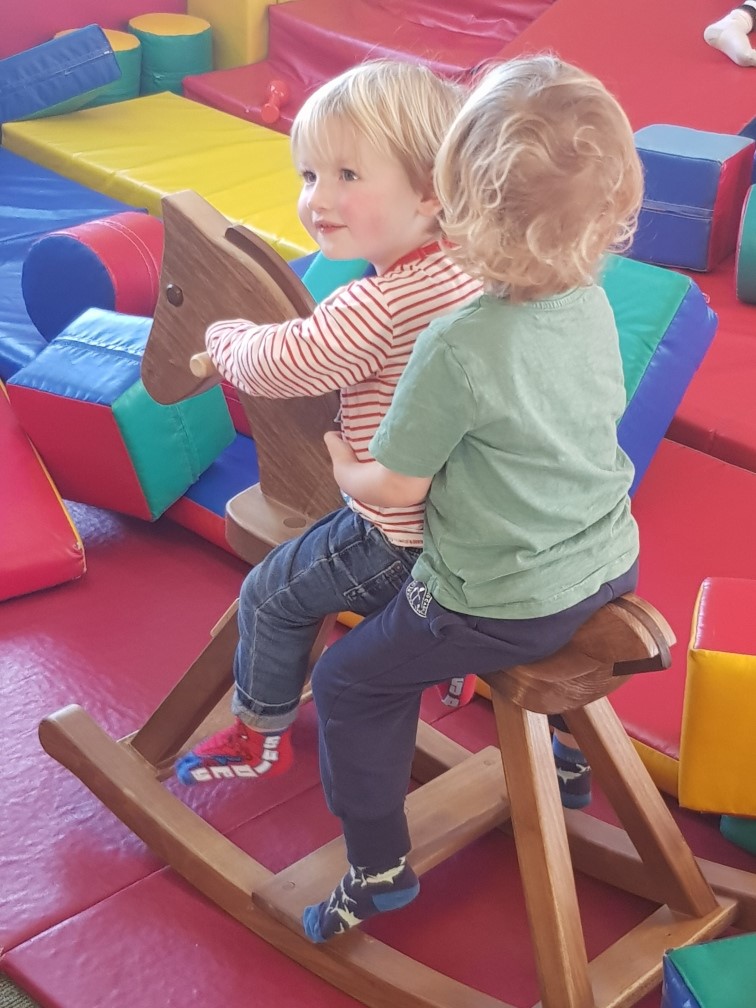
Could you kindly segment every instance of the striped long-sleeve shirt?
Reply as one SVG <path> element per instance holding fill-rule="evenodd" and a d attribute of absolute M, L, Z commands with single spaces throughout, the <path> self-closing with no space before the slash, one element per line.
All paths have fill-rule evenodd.
<path fill-rule="evenodd" d="M 342 287 L 318 305 L 310 317 L 277 324 L 256 325 L 246 320 L 221 321 L 207 328 L 206 347 L 217 369 L 225 379 L 249 395 L 278 398 L 318 395 L 339 389 L 341 432 L 361 461 L 370 459 L 367 447 L 391 401 L 392 395 L 419 333 L 437 316 L 447 313 L 481 292 L 480 287 L 435 245 L 407 255 L 383 275 L 364 278 Z M 422 546 L 423 504 L 402 508 L 378 508 L 349 498 L 348 505 L 378 526 L 390 542 L 404 546 Z"/>

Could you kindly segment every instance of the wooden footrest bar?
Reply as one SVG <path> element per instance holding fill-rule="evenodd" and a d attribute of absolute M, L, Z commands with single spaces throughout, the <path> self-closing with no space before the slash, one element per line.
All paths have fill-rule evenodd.
<path fill-rule="evenodd" d="M 417 873 L 422 874 L 485 834 L 508 818 L 509 806 L 499 751 L 494 747 L 488 747 L 407 796 L 406 807 L 413 846 L 408 859 Z M 349 869 L 343 839 L 337 838 L 279 873 L 255 891 L 253 901 L 279 920 L 299 931 L 302 912 L 307 905 L 321 901 Z"/>
<path fill-rule="evenodd" d="M 736 901 L 727 898 L 719 907 L 704 918 L 690 918 L 676 914 L 665 907 L 660 908 L 589 963 L 589 977 L 596 1008 L 628 1008 L 661 982 L 663 953 L 669 949 L 707 940 L 720 934 L 734 919 L 737 908 Z"/>

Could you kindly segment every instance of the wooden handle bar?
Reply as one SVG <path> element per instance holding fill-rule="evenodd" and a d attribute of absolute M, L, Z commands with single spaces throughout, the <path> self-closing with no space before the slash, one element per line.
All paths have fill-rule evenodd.
<path fill-rule="evenodd" d="M 201 352 L 191 356 L 189 364 L 190 370 L 193 375 L 198 378 L 205 378 L 218 377 L 218 373 L 208 353 L 206 352 Z"/>

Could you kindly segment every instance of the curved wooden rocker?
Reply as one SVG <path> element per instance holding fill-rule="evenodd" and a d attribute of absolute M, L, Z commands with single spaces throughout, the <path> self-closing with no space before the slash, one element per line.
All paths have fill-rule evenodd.
<path fill-rule="evenodd" d="M 408 796 L 413 866 L 420 875 L 492 828 L 512 826 L 524 885 L 543 1007 L 554 1008 L 616 1008 L 633 1004 L 660 980 L 663 950 L 717 935 L 731 923 L 756 931 L 756 876 L 694 858 L 605 696 L 634 673 L 668 667 L 672 634 L 664 619 L 642 600 L 630 594 L 608 604 L 587 622 L 565 648 L 547 660 L 489 676 L 501 752 L 492 746 L 474 755 L 421 722 L 413 774 L 424 785 Z M 211 632 L 210 644 L 139 732 L 121 741 L 112 740 L 80 707 L 66 707 L 40 724 L 41 743 L 155 852 L 197 888 L 265 940 L 328 981 L 373 1008 L 510 1008 L 506 1003 L 445 977 L 356 930 L 318 947 L 303 937 L 300 912 L 340 879 L 347 866 L 342 841 L 334 841 L 275 876 L 197 816 L 159 783 L 178 752 L 214 726 L 213 711 L 230 686 L 237 623 L 230 611 Z M 193 218 L 209 245 L 191 261 L 167 258 L 163 279 L 182 289 L 185 305 L 194 280 L 191 270 L 209 266 L 215 280 L 234 264 L 234 282 L 247 291 L 282 269 L 249 233 L 244 236 L 246 267 L 239 257 L 238 232 L 188 193 L 166 200 L 166 226 L 181 223 L 194 243 Z M 573 867 L 659 904 L 661 909 L 588 964 L 575 895 Z M 233 314 L 232 301 L 194 308 L 196 326 L 168 322 L 162 298 L 145 362 L 145 383 L 167 397 L 197 393 L 201 387 L 188 370 L 189 357 L 201 349 L 203 326 L 217 316 Z M 545 713 L 563 713 L 625 828 L 621 830 L 561 807 Z M 229 521 L 246 557 L 266 549 L 253 504 L 248 512 L 229 510 Z M 263 444 L 274 445 L 282 433 L 264 410 L 268 403 L 255 403 L 254 432 Z M 308 461 L 316 485 L 330 486 L 330 469 L 322 454 Z M 301 473 L 287 462 L 273 485 L 291 493 Z M 260 498 L 278 516 L 279 498 L 266 498 L 264 468 L 284 455 L 262 456 Z M 291 509 L 305 522 L 315 515 L 299 502 Z M 294 298 L 272 310 L 300 310 Z M 240 314 L 262 319 L 248 302 Z M 293 436 L 300 403 L 291 403 Z M 295 457 L 305 440 L 284 447 Z M 162 371 L 160 339 L 170 360 Z"/>

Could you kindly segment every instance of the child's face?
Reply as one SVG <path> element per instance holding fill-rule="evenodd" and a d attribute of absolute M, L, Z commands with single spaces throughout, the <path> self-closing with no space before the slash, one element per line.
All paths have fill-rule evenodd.
<path fill-rule="evenodd" d="M 327 153 L 302 150 L 298 152 L 297 165 L 303 180 L 298 206 L 300 219 L 327 258 L 338 260 L 361 258 L 371 262 L 379 275 L 404 255 L 426 242 L 436 233 L 437 201 L 423 197 L 414 191 L 401 164 L 391 156 L 378 152 L 360 139 L 339 136 L 338 142 L 327 146 Z"/>

